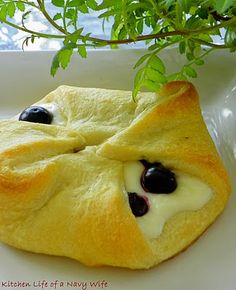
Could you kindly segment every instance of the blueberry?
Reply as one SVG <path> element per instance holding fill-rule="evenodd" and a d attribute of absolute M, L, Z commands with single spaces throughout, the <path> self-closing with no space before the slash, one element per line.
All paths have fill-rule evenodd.
<path fill-rule="evenodd" d="M 20 114 L 19 119 L 21 121 L 26 121 L 30 122 L 47 124 L 51 124 L 53 117 L 52 113 L 49 112 L 49 111 L 42 107 L 38 106 L 32 106 L 27 108 Z"/>
<path fill-rule="evenodd" d="M 147 202 L 144 197 L 140 196 L 136 193 L 132 192 L 129 192 L 128 195 L 129 199 L 129 203 L 133 214 L 137 217 L 139 217 L 145 215 L 148 211 L 149 208 Z"/>
<path fill-rule="evenodd" d="M 170 193 L 174 191 L 176 189 L 177 185 L 175 174 L 165 167 L 160 163 L 155 163 L 151 164 L 146 162 L 144 171 L 141 177 L 141 184 L 143 188 L 146 192 L 155 193 Z"/>

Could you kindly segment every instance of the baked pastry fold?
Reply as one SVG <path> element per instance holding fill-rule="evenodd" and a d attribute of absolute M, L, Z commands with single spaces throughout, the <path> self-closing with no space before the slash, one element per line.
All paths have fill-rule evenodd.
<path fill-rule="evenodd" d="M 71 257 L 87 265 L 107 265 L 140 269 L 149 268 L 179 253 L 200 236 L 222 211 L 226 203 L 230 189 L 229 179 L 202 118 L 197 93 L 193 85 L 187 82 L 172 82 L 163 87 L 158 95 L 157 103 L 155 95 L 148 94 L 146 102 L 139 98 L 137 105 L 131 102 L 131 93 L 117 91 L 117 98 L 121 97 L 121 101 L 114 100 L 115 91 L 93 89 L 78 89 L 67 87 L 60 88 L 58 99 L 54 91 L 36 104 L 55 103 L 66 123 L 58 125 L 48 125 L 8 120 L 0 122 L 1 138 L 0 149 L 0 239 L 4 242 L 18 248 L 38 253 Z M 138 225 L 137 219 L 131 211 L 124 181 L 124 162 L 145 160 L 151 163 L 159 162 L 174 171 L 198 178 L 212 189 L 213 196 L 203 207 L 196 211 L 183 211 L 167 220 L 161 234 L 154 239 L 149 239 Z M 89 117 L 91 104 L 89 100 L 90 94 L 100 94 L 101 100 L 96 101 L 97 108 L 92 106 L 95 117 Z M 109 114 L 103 112 L 102 107 L 108 107 Z M 79 112 L 79 105 L 84 109 Z"/>
<path fill-rule="evenodd" d="M 91 88 L 86 88 L 72 87 L 63 85 L 51 92 L 35 105 L 52 105 L 56 108 L 58 116 L 60 114 L 60 125 L 64 126 L 69 129 L 78 130 L 86 139 L 86 146 L 101 144 L 103 141 L 129 126 L 133 119 L 149 107 L 155 104 L 157 99 L 156 94 L 150 93 L 140 93 L 137 97 L 136 103 L 133 101 L 131 91 L 114 90 Z"/>

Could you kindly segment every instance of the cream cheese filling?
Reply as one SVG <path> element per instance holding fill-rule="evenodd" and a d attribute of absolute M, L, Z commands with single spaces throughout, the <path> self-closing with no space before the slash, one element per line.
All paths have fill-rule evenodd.
<path fill-rule="evenodd" d="M 141 185 L 140 180 L 142 174 L 144 170 L 144 167 L 142 163 L 137 161 L 132 161 L 130 162 L 125 162 L 124 167 L 124 175 L 126 191 L 129 192 L 134 192 L 141 196 L 147 197 L 149 206 L 149 211 L 144 216 L 138 217 L 136 219 L 139 226 L 143 233 L 150 239 L 157 238 L 161 233 L 165 224 L 170 218 L 178 213 L 185 211 L 196 211 L 203 207 L 210 199 L 213 193 L 210 187 L 199 179 L 195 177 L 187 175 L 181 172 L 174 172 L 176 176 L 177 186 L 176 190 L 172 193 L 166 194 L 153 194 L 144 191 Z"/>
<path fill-rule="evenodd" d="M 61 126 L 66 124 L 66 123 L 61 114 L 60 113 L 58 106 L 54 103 L 37 103 L 36 106 L 40 106 L 44 108 L 50 112 L 53 115 L 53 119 L 51 124 L 56 125 L 57 125 Z"/>

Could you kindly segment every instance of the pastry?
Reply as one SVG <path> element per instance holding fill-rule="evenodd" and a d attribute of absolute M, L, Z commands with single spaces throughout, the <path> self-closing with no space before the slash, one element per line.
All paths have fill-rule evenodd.
<path fill-rule="evenodd" d="M 141 93 L 135 103 L 132 99 L 131 92 L 99 89 L 91 89 L 62 86 L 38 102 L 10 120 L 0 121 L 1 138 L 0 147 L 0 240 L 17 248 L 38 253 L 70 257 L 90 266 L 106 265 L 139 269 L 146 269 L 152 267 L 184 250 L 199 237 L 224 209 L 230 190 L 229 178 L 220 159 L 202 118 L 197 93 L 192 84 L 182 81 L 176 81 L 165 85 L 157 95 L 152 93 Z"/>

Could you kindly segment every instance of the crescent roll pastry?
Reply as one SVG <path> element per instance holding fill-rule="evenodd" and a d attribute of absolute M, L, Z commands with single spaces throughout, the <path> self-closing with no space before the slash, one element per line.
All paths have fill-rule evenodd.
<path fill-rule="evenodd" d="M 38 253 L 70 257 L 90 266 L 106 265 L 139 269 L 146 269 L 152 267 L 184 250 L 199 237 L 224 209 L 230 190 L 229 178 L 220 159 L 202 118 L 197 93 L 192 84 L 182 81 L 176 81 L 165 85 L 158 94 L 141 93 L 135 103 L 132 99 L 131 92 L 99 89 L 90 89 L 61 86 L 34 105 L 26 109 L 13 119 L 0 121 L 1 140 L 0 145 L 0 240 L 17 248 Z"/>

